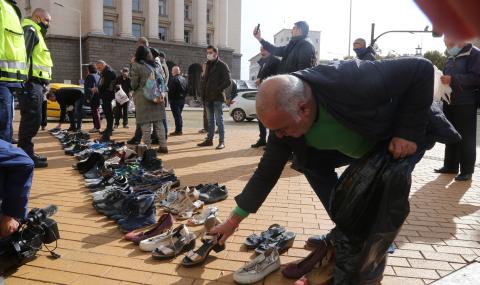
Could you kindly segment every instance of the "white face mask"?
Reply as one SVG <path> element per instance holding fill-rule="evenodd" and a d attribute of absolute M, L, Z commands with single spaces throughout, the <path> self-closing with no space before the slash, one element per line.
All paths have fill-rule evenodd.
<path fill-rule="evenodd" d="M 212 54 L 207 54 L 207 60 L 212 61 L 216 59 L 214 55 Z"/>

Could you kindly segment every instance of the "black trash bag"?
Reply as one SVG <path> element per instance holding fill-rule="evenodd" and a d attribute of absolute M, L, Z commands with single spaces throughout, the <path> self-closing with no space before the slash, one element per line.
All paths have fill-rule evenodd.
<path fill-rule="evenodd" d="M 387 143 L 382 143 L 361 159 L 352 163 L 342 175 L 332 194 L 330 204 L 330 212 L 337 227 L 332 231 L 336 249 L 336 265 L 334 273 L 335 284 L 342 284 L 351 285 L 364 284 L 373 280 L 381 280 L 386 262 L 387 250 L 398 234 L 410 210 L 408 199 L 411 185 L 411 175 L 416 163 L 420 160 L 425 151 L 419 150 L 415 154 L 404 159 L 396 160 L 390 154 Z"/>

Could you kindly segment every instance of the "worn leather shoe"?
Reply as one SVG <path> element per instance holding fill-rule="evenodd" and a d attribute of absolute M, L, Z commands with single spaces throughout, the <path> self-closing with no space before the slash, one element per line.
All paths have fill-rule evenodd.
<path fill-rule="evenodd" d="M 460 173 L 459 175 L 455 177 L 455 180 L 458 181 L 468 181 L 472 180 L 472 174 L 464 174 Z"/>
<path fill-rule="evenodd" d="M 179 131 L 181 132 L 172 132 L 168 135 L 173 136 L 179 136 L 183 135 L 183 132 Z"/>
<path fill-rule="evenodd" d="M 34 167 L 37 168 L 44 168 L 48 167 L 48 163 L 45 161 L 43 161 L 35 159 L 34 162 Z"/>
<path fill-rule="evenodd" d="M 220 142 L 217 146 L 216 148 L 217 150 L 224 149 L 225 148 L 225 144 L 222 142 Z"/>
<path fill-rule="evenodd" d="M 34 159 L 41 161 L 47 161 L 47 157 L 41 156 L 37 154 L 34 154 Z"/>
<path fill-rule="evenodd" d="M 201 143 L 197 144 L 197 146 L 202 147 L 209 146 L 213 146 L 213 141 L 211 140 L 206 139 L 206 140 Z"/>
<path fill-rule="evenodd" d="M 457 174 L 458 172 L 458 170 L 446 168 L 445 167 L 441 167 L 443 168 L 435 169 L 434 170 L 435 173 L 448 174 Z"/>

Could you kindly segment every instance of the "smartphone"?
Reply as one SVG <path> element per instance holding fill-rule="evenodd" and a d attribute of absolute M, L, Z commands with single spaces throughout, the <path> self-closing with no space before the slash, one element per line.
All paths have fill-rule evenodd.
<path fill-rule="evenodd" d="M 257 34 L 259 31 L 260 27 L 260 23 L 256 26 L 254 34 Z"/>

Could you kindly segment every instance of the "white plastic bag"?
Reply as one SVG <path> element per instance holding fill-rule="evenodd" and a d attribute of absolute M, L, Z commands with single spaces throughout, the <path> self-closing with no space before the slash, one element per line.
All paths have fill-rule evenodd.
<path fill-rule="evenodd" d="M 452 92 L 452 91 L 451 87 L 447 84 L 443 84 L 440 79 L 443 74 L 444 73 L 440 70 L 434 65 L 434 95 L 433 93 L 434 101 L 438 102 L 443 100 L 444 101 L 449 104 L 450 104 L 450 96 Z"/>
<path fill-rule="evenodd" d="M 128 96 L 121 87 L 120 88 L 115 94 L 115 100 L 119 105 L 123 105 L 125 103 L 129 101 L 129 97 Z"/>

